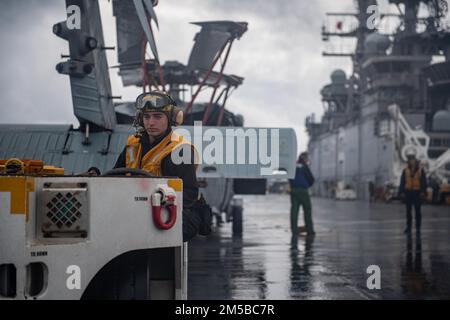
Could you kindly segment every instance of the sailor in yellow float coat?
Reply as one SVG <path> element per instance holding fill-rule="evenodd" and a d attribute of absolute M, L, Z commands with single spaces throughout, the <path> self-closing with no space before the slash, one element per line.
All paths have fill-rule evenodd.
<path fill-rule="evenodd" d="M 424 170 L 419 166 L 419 162 L 414 155 L 408 155 L 408 166 L 404 170 L 401 177 L 399 191 L 399 195 L 405 197 L 407 217 L 407 226 L 405 230 L 405 234 L 410 234 L 412 225 L 412 207 L 414 207 L 415 213 L 415 218 L 416 232 L 420 235 L 421 221 L 421 202 L 425 195 L 427 187 L 427 182 Z"/>
<path fill-rule="evenodd" d="M 210 209 L 199 195 L 196 173 L 195 150 L 191 144 L 172 130 L 172 126 L 182 124 L 182 111 L 176 108 L 176 104 L 168 94 L 158 91 L 153 91 L 139 96 L 136 101 L 137 112 L 135 126 L 139 128 L 138 134 L 129 136 L 125 147 L 116 162 L 114 168 L 131 168 L 144 170 L 156 176 L 174 176 L 183 180 L 183 238 L 185 242 L 197 234 L 206 235 L 210 233 L 211 215 Z M 175 151 L 182 159 L 185 152 L 190 153 L 190 159 L 189 163 L 174 164 L 171 155 Z"/>

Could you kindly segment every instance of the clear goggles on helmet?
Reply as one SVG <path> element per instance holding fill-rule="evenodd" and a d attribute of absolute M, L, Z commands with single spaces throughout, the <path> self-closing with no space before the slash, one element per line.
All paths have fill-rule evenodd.
<path fill-rule="evenodd" d="M 151 109 L 155 109 L 161 111 L 166 111 L 173 107 L 175 103 L 170 97 L 163 95 L 165 94 L 155 93 L 150 92 L 148 93 L 144 93 L 138 96 L 136 100 L 136 108 L 139 110 Z"/>

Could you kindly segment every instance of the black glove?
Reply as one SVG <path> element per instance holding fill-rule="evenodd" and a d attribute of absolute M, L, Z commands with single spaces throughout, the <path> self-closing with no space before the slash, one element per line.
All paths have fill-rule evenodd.
<path fill-rule="evenodd" d="M 87 172 L 83 172 L 77 175 L 77 176 L 86 177 L 100 176 L 101 174 L 100 170 L 96 167 L 90 167 Z"/>
<path fill-rule="evenodd" d="M 101 174 L 100 170 L 96 167 L 90 167 L 87 172 L 89 176 L 100 176 Z"/>

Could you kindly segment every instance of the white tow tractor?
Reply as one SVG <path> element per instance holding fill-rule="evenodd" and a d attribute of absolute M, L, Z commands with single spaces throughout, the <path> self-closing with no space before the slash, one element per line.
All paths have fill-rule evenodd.
<path fill-rule="evenodd" d="M 123 169 L 107 173 L 99 177 L 77 176 L 62 176 L 63 169 L 43 165 L 41 161 L 14 161 L 23 167 L 19 174 L 7 174 L 9 162 L 0 162 L 0 299 L 187 299 L 187 248 L 182 239 L 182 183 L 181 179 L 149 177 L 144 171 Z"/>

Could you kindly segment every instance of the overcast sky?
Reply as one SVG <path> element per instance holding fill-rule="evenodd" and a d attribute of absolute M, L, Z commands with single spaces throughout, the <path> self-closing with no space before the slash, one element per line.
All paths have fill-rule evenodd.
<path fill-rule="evenodd" d="M 350 72 L 351 66 L 348 58 L 324 58 L 321 54 L 324 47 L 319 33 L 327 11 L 353 11 L 353 0 L 319 0 L 315 1 L 285 0 L 270 1 L 266 0 L 162 0 L 155 9 L 159 19 L 160 29 L 156 35 L 161 61 L 176 60 L 186 64 L 193 42 L 193 38 L 199 28 L 188 22 L 212 20 L 248 21 L 248 30 L 240 40 L 235 42 L 225 72 L 244 76 L 244 84 L 234 92 L 228 102 L 228 109 L 245 116 L 245 126 L 284 127 L 294 127 L 301 150 L 306 147 L 307 137 L 304 127 L 305 116 L 315 112 L 318 116 L 323 112 L 319 94 L 321 87 L 329 82 L 329 74 L 338 67 Z M 0 59 L 2 76 L 0 80 L 0 123 L 78 123 L 73 115 L 68 77 L 57 73 L 54 66 L 61 61 L 60 54 L 68 54 L 68 43 L 52 34 L 52 25 L 65 19 L 65 2 L 61 0 L 0 0 Z M 105 0 L 100 0 L 106 45 L 116 46 L 115 20 L 112 15 L 112 4 Z M 124 100 L 134 100 L 140 90 L 136 88 L 123 88 L 116 69 L 111 69 L 113 94 L 122 96 Z M 108 51 L 108 61 L 110 66 L 118 64 L 115 52 Z"/>

